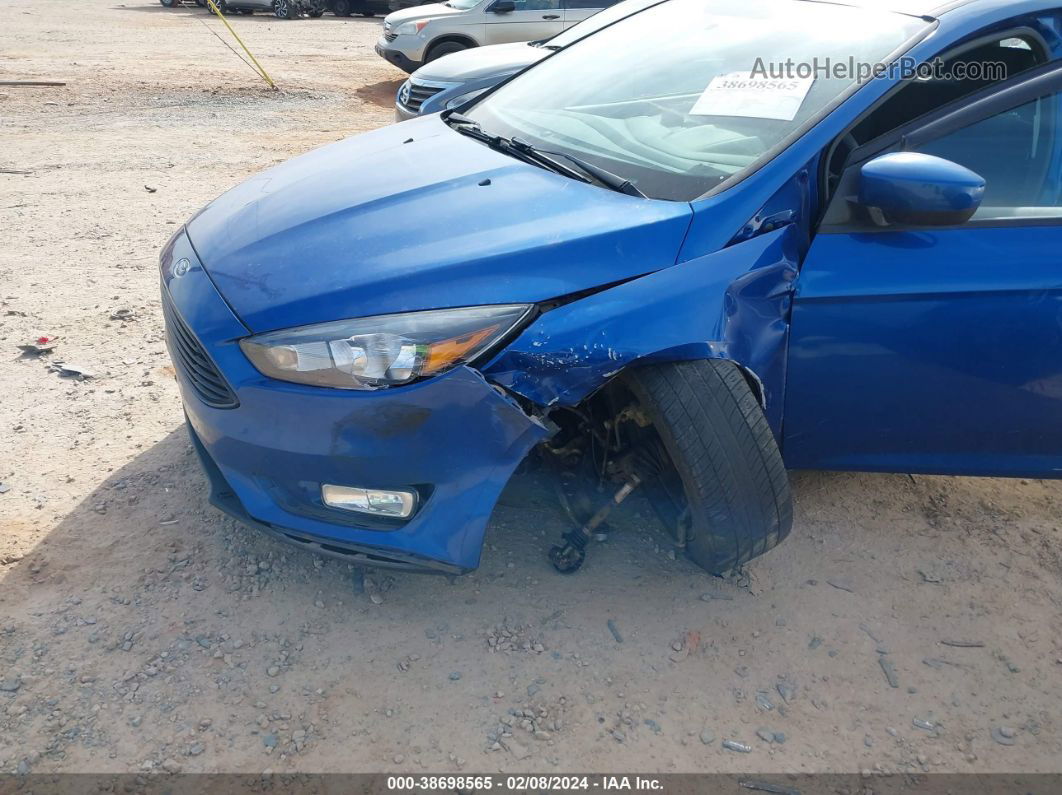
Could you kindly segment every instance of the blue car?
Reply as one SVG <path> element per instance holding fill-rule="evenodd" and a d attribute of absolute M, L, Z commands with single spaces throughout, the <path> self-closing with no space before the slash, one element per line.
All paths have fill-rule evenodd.
<path fill-rule="evenodd" d="M 161 256 L 163 306 L 190 431 L 219 507 L 278 538 L 357 563 L 455 574 L 476 568 L 489 517 L 503 487 L 522 461 L 555 479 L 573 525 L 549 554 L 560 572 L 579 568 L 612 507 L 636 492 L 652 505 L 677 547 L 711 573 L 729 571 L 782 542 L 793 523 L 787 468 L 1046 478 L 1062 476 L 1062 14 L 1058 0 L 887 0 L 875 3 L 802 0 L 666 0 L 557 52 L 460 111 L 421 117 L 318 149 L 251 178 L 205 207 L 169 242 Z"/>

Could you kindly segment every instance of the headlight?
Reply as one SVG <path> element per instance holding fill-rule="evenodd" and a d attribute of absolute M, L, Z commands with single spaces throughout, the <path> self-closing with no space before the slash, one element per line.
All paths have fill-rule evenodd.
<path fill-rule="evenodd" d="M 419 21 L 414 21 L 406 22 L 398 26 L 394 31 L 398 35 L 416 35 L 427 25 L 429 20 L 421 20 Z"/>
<path fill-rule="evenodd" d="M 371 390 L 408 383 L 421 378 L 437 375 L 478 357 L 516 328 L 529 314 L 531 306 L 522 304 L 425 311 L 340 321 L 263 334 L 242 340 L 239 346 L 262 374 L 284 381 L 345 389 Z"/>
<path fill-rule="evenodd" d="M 445 103 L 445 109 L 449 110 L 464 104 L 479 96 L 489 90 L 490 87 L 487 87 L 465 93 L 451 99 Z"/>

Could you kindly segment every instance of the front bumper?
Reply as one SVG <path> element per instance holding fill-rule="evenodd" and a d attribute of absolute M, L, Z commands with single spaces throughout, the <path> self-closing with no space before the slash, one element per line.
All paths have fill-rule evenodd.
<path fill-rule="evenodd" d="M 444 111 L 448 102 L 478 88 L 478 84 L 473 85 L 471 90 L 465 82 L 437 81 L 411 76 L 399 89 L 396 95 L 395 108 L 396 122 L 404 121 L 419 116 Z"/>
<path fill-rule="evenodd" d="M 391 390 L 363 392 L 310 387 L 271 380 L 258 373 L 238 348 L 238 340 L 249 334 L 214 287 L 183 232 L 168 245 L 162 256 L 163 299 L 193 334 L 238 399 L 236 408 L 216 408 L 207 404 L 178 354 L 173 354 L 188 423 L 197 451 L 212 482 L 212 502 L 242 520 L 284 539 L 362 563 L 451 572 L 477 568 L 487 522 L 502 488 L 528 451 L 547 435 L 546 429 L 469 368 L 459 368 L 439 378 Z M 385 489 L 416 489 L 422 497 L 418 511 L 406 522 L 340 511 L 324 505 L 319 494 L 322 483 Z"/>
<path fill-rule="evenodd" d="M 398 122 L 406 121 L 418 117 L 419 113 L 408 108 L 399 101 L 396 100 L 395 105 L 395 121 Z"/>
<path fill-rule="evenodd" d="M 382 35 L 375 45 L 374 49 L 376 54 L 407 73 L 411 73 L 423 65 L 423 61 L 406 54 L 406 52 L 394 46 L 394 42 L 388 42 Z M 420 53 L 415 53 L 419 57 Z"/>

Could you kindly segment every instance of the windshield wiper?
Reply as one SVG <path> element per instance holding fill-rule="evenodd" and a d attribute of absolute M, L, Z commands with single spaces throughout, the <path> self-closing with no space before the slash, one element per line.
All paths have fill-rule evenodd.
<path fill-rule="evenodd" d="M 567 153 L 538 149 L 517 137 L 509 138 L 484 132 L 477 121 L 460 113 L 451 111 L 442 113 L 442 119 L 456 131 L 481 141 L 498 150 L 522 160 L 578 181 L 589 183 L 591 179 L 608 188 L 625 194 L 642 198 L 648 197 L 628 180 Z M 559 162 L 550 156 L 563 157 L 575 165 L 583 174 Z"/>
<path fill-rule="evenodd" d="M 555 173 L 586 183 L 591 181 L 580 173 L 542 154 L 527 145 L 522 146 L 511 139 L 484 131 L 476 120 L 456 112 L 451 111 L 442 113 L 442 120 L 456 131 L 480 141 L 495 149 L 526 163 L 544 168 Z"/>
<path fill-rule="evenodd" d="M 441 118 L 444 122 L 456 124 L 469 125 L 478 128 L 480 127 L 479 123 L 471 118 L 455 111 L 451 110 L 452 111 L 445 111 L 441 114 Z"/>
<path fill-rule="evenodd" d="M 513 147 L 528 154 L 543 155 L 550 155 L 564 158 L 575 165 L 586 174 L 602 185 L 618 192 L 641 198 L 647 198 L 646 194 L 641 191 L 629 180 L 565 152 L 537 149 L 531 145 L 517 138 L 513 138 L 510 142 Z"/>

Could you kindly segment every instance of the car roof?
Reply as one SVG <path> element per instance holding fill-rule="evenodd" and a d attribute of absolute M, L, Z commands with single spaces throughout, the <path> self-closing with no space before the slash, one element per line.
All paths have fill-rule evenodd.
<path fill-rule="evenodd" d="M 979 2 L 979 0 L 803 0 L 807 2 L 815 2 L 871 8 L 922 17 L 935 17 L 957 7 Z"/>

